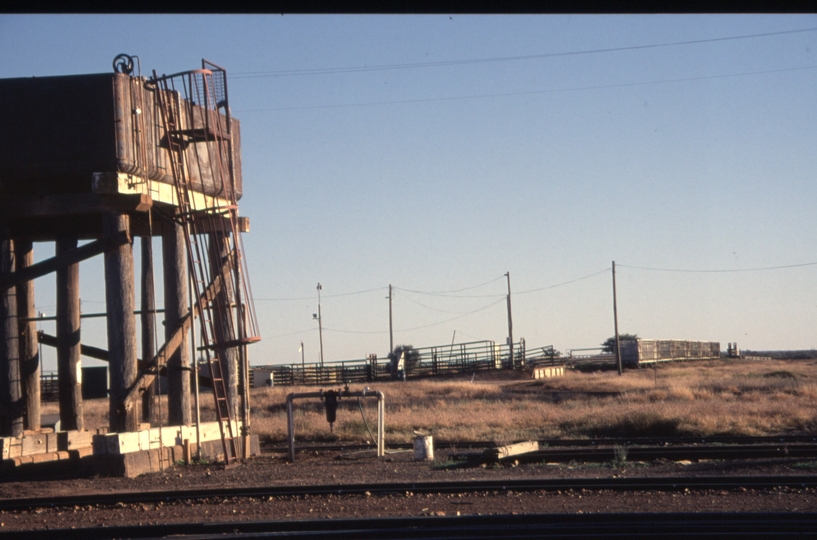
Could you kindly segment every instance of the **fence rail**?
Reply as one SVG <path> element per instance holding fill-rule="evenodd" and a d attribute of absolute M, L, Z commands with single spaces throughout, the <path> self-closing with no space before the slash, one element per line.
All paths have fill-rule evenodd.
<path fill-rule="evenodd" d="M 559 365 L 563 363 L 552 346 L 528 349 L 523 339 L 515 345 L 512 360 L 509 345 L 486 340 L 413 349 L 403 358 L 402 365 L 399 358 L 378 358 L 375 354 L 363 359 L 329 362 L 323 364 L 311 363 L 256 366 L 254 368 L 272 371 L 275 385 L 311 385 L 357 383 L 396 378 L 420 378 L 452 374 L 543 365 Z"/>
<path fill-rule="evenodd" d="M 56 401 L 59 399 L 59 395 L 58 372 L 50 371 L 46 372 L 41 372 L 40 379 L 40 383 L 41 401 Z"/>

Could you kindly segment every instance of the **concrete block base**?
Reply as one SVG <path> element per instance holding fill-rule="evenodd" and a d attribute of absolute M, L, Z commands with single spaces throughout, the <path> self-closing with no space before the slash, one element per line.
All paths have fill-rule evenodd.
<path fill-rule="evenodd" d="M 155 473 L 160 472 L 174 465 L 183 465 L 185 461 L 185 450 L 183 446 L 176 445 L 119 454 L 104 454 L 90 455 L 82 458 L 82 475 L 91 476 L 95 475 L 133 478 L 143 474 Z M 201 448 L 202 457 L 209 462 L 218 462 L 224 460 L 224 453 L 221 440 L 203 442 Z M 250 456 L 256 456 L 260 454 L 258 435 L 250 435 Z M 198 453 L 195 443 L 190 443 L 191 453 L 194 457 Z"/>

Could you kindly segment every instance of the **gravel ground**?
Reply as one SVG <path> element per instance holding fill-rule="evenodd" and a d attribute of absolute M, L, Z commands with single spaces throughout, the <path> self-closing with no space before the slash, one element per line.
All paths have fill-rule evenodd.
<path fill-rule="evenodd" d="M 161 473 L 134 478 L 90 478 L 63 480 L 0 483 L 0 498 L 23 498 L 107 493 L 111 494 L 111 505 L 42 508 L 31 511 L 0 511 L 0 534 L 4 531 L 124 525 L 242 520 L 297 520 L 389 516 L 550 513 L 629 512 L 817 512 L 817 490 L 780 488 L 765 490 L 752 489 L 624 492 L 585 490 L 516 492 L 498 491 L 437 495 L 406 493 L 382 495 L 333 495 L 296 497 L 290 496 L 136 504 L 116 503 L 115 493 L 157 490 L 263 486 L 327 485 L 418 481 L 422 482 L 550 478 L 578 478 L 764 475 L 804 475 L 817 471 L 800 460 L 715 461 L 686 464 L 672 462 L 630 463 L 617 467 L 610 465 L 547 465 L 543 464 L 459 469 L 444 469 L 427 462 L 414 462 L 412 452 L 393 453 L 379 460 L 372 452 L 345 455 L 328 451 L 299 453 L 294 464 L 287 463 L 281 454 L 264 455 L 234 469 L 224 470 L 214 465 L 176 466 Z"/>

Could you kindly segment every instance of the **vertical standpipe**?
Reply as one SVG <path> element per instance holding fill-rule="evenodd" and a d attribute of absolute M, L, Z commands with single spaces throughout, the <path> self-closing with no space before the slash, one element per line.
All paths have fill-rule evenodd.
<path fill-rule="evenodd" d="M 384 432 L 385 397 L 381 391 L 376 391 L 365 389 L 361 391 L 352 392 L 346 391 L 339 392 L 341 397 L 376 397 L 378 401 L 377 455 L 379 457 L 385 456 Z M 286 398 L 287 408 L 287 413 L 288 435 L 290 462 L 295 462 L 294 419 L 294 412 L 293 403 L 295 399 L 314 398 L 324 399 L 325 395 L 324 391 L 319 392 L 297 393 L 290 393 Z"/>

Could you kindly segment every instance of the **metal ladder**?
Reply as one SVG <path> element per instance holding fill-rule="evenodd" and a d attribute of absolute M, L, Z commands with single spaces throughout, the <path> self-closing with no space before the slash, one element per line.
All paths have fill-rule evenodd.
<path fill-rule="evenodd" d="M 241 439 L 237 437 L 225 375 L 224 365 L 230 361 L 230 349 L 237 350 L 244 367 L 245 346 L 259 339 L 238 224 L 237 201 L 233 163 L 231 125 L 226 96 L 226 73 L 219 67 L 203 61 L 203 69 L 158 78 L 154 70 L 151 82 L 156 85 L 156 101 L 161 117 L 164 134 L 160 144 L 166 146 L 176 194 L 178 209 L 173 219 L 183 226 L 190 270 L 201 327 L 201 350 L 206 356 L 212 382 L 216 416 L 219 425 L 226 466 L 236 464 L 241 454 Z M 197 169 L 202 179 L 202 171 L 208 172 L 216 186 L 216 178 L 220 180 L 219 196 L 208 203 L 194 188 L 190 172 Z M 249 391 L 244 381 L 244 392 Z"/>

